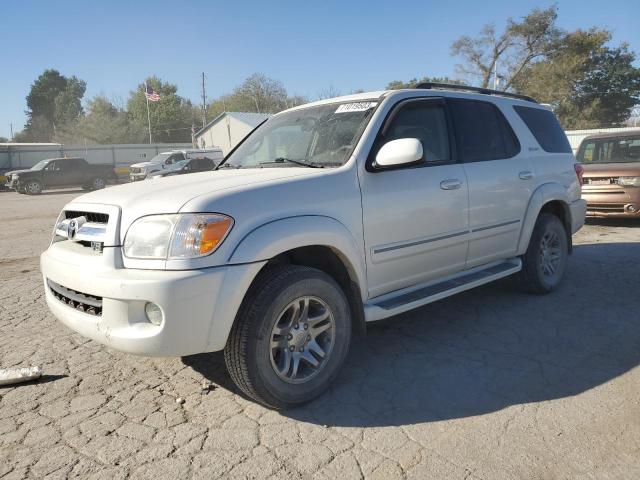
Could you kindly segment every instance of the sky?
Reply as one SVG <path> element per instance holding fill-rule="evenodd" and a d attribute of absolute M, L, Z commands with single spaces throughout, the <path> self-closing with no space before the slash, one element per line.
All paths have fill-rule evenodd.
<path fill-rule="evenodd" d="M 252 73 L 259 72 L 282 82 L 289 93 L 314 98 L 330 87 L 344 94 L 356 89 L 372 90 L 381 89 L 392 79 L 407 80 L 413 77 L 455 75 L 455 66 L 461 60 L 450 56 L 450 44 L 461 35 L 475 35 L 487 22 L 502 27 L 508 17 L 521 18 L 535 7 L 544 8 L 554 3 L 517 0 L 406 1 L 402 0 L 333 1 L 225 1 L 69 0 L 3 0 L 0 7 L 0 136 L 9 137 L 11 122 L 15 133 L 24 127 L 27 95 L 31 84 L 46 68 L 53 68 L 68 76 L 74 75 L 87 82 L 85 100 L 101 93 L 124 104 L 130 92 L 148 76 L 155 75 L 178 86 L 178 94 L 200 104 L 201 73 L 205 71 L 207 98 L 213 98 L 230 91 Z M 613 31 L 613 46 L 625 42 L 640 55 L 640 2 L 636 0 L 559 0 L 559 27 L 569 30 L 599 26 Z"/>

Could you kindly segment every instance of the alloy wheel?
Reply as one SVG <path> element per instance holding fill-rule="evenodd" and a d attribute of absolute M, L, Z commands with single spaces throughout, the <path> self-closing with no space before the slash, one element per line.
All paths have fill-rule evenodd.
<path fill-rule="evenodd" d="M 551 279 L 555 277 L 559 272 L 562 259 L 562 250 L 560 240 L 556 231 L 548 230 L 541 239 L 539 260 L 542 273 L 546 278 Z"/>
<path fill-rule="evenodd" d="M 296 299 L 288 304 L 279 315 L 271 331 L 269 348 L 272 367 L 279 378 L 288 383 L 305 383 L 318 374 L 326 364 L 332 352 L 335 339 L 335 321 L 333 313 L 327 303 L 319 298 L 311 296 L 304 296 Z"/>

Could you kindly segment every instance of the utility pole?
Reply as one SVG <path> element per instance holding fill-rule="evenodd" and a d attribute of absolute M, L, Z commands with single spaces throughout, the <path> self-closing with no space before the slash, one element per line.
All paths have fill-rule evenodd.
<path fill-rule="evenodd" d="M 14 124 L 10 123 L 10 138 L 13 143 L 13 125 Z"/>
<path fill-rule="evenodd" d="M 496 90 L 498 89 L 498 84 L 497 65 L 497 58 L 496 61 L 494 63 L 494 74 L 493 89 Z"/>
<path fill-rule="evenodd" d="M 205 74 L 206 73 L 202 72 L 202 127 L 204 128 L 206 124 L 206 109 L 207 111 L 206 102 L 205 79 Z"/>

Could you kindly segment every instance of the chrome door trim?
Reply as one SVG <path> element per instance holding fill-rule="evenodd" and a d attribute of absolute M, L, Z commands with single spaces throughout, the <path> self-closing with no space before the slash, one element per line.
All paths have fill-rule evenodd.
<path fill-rule="evenodd" d="M 472 230 L 471 229 L 471 233 L 488 230 L 490 229 L 497 228 L 514 224 L 520 223 L 522 221 L 518 219 L 519 220 L 514 220 L 501 223 L 488 226 L 479 227 Z"/>
<path fill-rule="evenodd" d="M 434 242 L 447 239 L 456 237 L 470 233 L 468 230 L 444 235 L 427 239 L 413 241 L 409 241 L 394 245 L 375 248 L 372 251 L 373 254 L 377 254 L 400 249 L 407 248 L 420 245 Z"/>

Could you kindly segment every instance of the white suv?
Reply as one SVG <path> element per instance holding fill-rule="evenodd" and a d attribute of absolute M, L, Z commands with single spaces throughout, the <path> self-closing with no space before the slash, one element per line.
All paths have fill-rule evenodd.
<path fill-rule="evenodd" d="M 311 103 L 274 115 L 245 139 L 215 171 L 120 186 L 87 194 L 67 205 L 59 216 L 51 246 L 42 254 L 41 263 L 48 307 L 63 323 L 83 335 L 119 350 L 141 355 L 178 356 L 223 350 L 231 377 L 246 394 L 264 404 L 280 409 L 317 397 L 335 377 L 347 354 L 353 331 L 363 331 L 367 322 L 383 319 L 511 274 L 525 291 L 547 293 L 560 284 L 571 248 L 571 235 L 583 226 L 586 204 L 580 197 L 580 168 L 553 113 L 529 98 L 486 90 L 427 84 L 414 89 L 365 93 Z"/>

